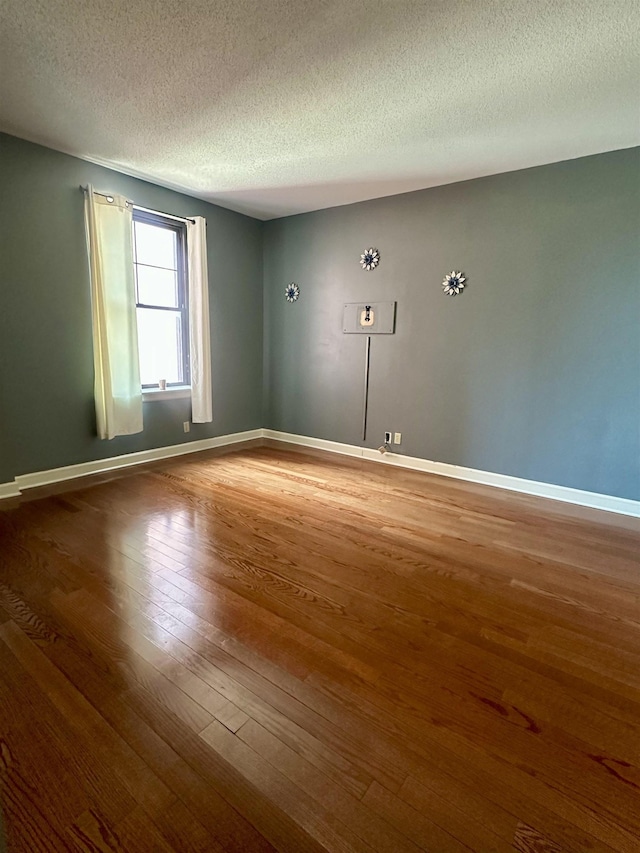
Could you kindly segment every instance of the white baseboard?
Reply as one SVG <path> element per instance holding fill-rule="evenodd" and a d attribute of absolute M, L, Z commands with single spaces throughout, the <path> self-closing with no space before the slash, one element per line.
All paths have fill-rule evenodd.
<path fill-rule="evenodd" d="M 18 475 L 12 483 L 0 484 L 0 498 L 17 496 L 22 492 L 28 489 L 57 483 L 78 478 L 92 474 L 105 473 L 150 462 L 262 438 L 263 429 L 255 429 L 238 433 L 230 434 L 137 452 L 28 474 Z"/>
<path fill-rule="evenodd" d="M 504 475 L 393 453 L 381 454 L 374 449 L 265 429 L 255 429 L 242 432 L 153 449 L 17 476 L 13 483 L 0 483 L 0 499 L 19 496 L 25 490 L 79 478 L 92 474 L 104 473 L 146 463 L 262 438 L 364 459 L 375 462 L 496 487 L 526 494 L 640 518 L 640 501 L 632 500 Z"/>
<path fill-rule="evenodd" d="M 15 497 L 20 496 L 20 491 L 15 482 L 4 483 L 0 483 L 0 499 Z"/>
<path fill-rule="evenodd" d="M 640 501 L 632 500 L 499 474 L 389 452 L 384 454 L 373 449 L 265 429 L 262 436 L 268 439 L 365 459 L 379 463 L 430 473 L 496 487 L 531 495 L 640 518 Z"/>

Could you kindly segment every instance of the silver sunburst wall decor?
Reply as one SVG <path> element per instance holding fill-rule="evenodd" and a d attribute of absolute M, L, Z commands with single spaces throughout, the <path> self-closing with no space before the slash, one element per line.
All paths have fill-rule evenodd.
<path fill-rule="evenodd" d="M 380 255 L 377 249 L 373 248 L 368 248 L 360 255 L 360 263 L 363 269 L 367 271 L 371 271 L 377 267 L 380 261 Z"/>
<path fill-rule="evenodd" d="M 299 286 L 295 283 L 290 283 L 285 289 L 286 300 L 290 303 L 297 301 L 300 295 L 300 290 Z"/>
<path fill-rule="evenodd" d="M 463 290 L 465 286 L 466 278 L 462 272 L 458 271 L 453 271 L 446 275 L 442 283 L 443 290 L 446 295 L 452 296 L 459 295 Z"/>

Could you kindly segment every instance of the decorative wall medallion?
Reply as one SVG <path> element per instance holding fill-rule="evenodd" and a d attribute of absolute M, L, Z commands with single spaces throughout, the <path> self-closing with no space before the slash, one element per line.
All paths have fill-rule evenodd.
<path fill-rule="evenodd" d="M 362 253 L 360 259 L 360 263 L 363 269 L 369 271 L 373 270 L 378 266 L 380 259 L 380 255 L 377 249 L 373 248 L 369 248 Z"/>
<path fill-rule="evenodd" d="M 443 290 L 446 295 L 452 296 L 459 295 L 465 287 L 466 278 L 461 271 L 452 271 L 451 273 L 446 275 L 442 284 Z"/>
<path fill-rule="evenodd" d="M 290 283 L 285 289 L 286 300 L 291 303 L 295 302 L 299 298 L 300 294 L 299 286 L 295 283 Z"/>

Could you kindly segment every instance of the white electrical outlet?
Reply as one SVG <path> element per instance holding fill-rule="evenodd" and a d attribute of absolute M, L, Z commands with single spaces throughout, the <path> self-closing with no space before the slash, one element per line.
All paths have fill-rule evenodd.
<path fill-rule="evenodd" d="M 190 430 L 190 423 L 189 421 L 185 421 L 184 423 L 183 421 L 183 427 L 184 433 L 188 433 Z"/>
<path fill-rule="evenodd" d="M 386 431 L 385 434 L 385 442 L 386 444 L 390 444 L 391 442 L 391 435 L 392 435 L 390 431 Z"/>
<path fill-rule="evenodd" d="M 395 432 L 394 434 L 394 438 L 393 443 L 397 445 L 401 444 L 402 436 L 403 435 L 399 432 Z"/>

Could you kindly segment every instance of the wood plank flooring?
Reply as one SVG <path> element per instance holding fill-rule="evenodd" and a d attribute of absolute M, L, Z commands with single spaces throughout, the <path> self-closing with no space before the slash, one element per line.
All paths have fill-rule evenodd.
<path fill-rule="evenodd" d="M 465 851 L 640 851 L 640 526 L 637 520 L 357 460 L 259 446 L 224 455 L 204 454 L 5 506 L 0 513 L 0 789 L 10 851 L 157 851 L 250 853 L 335 851 L 461 853 Z"/>

